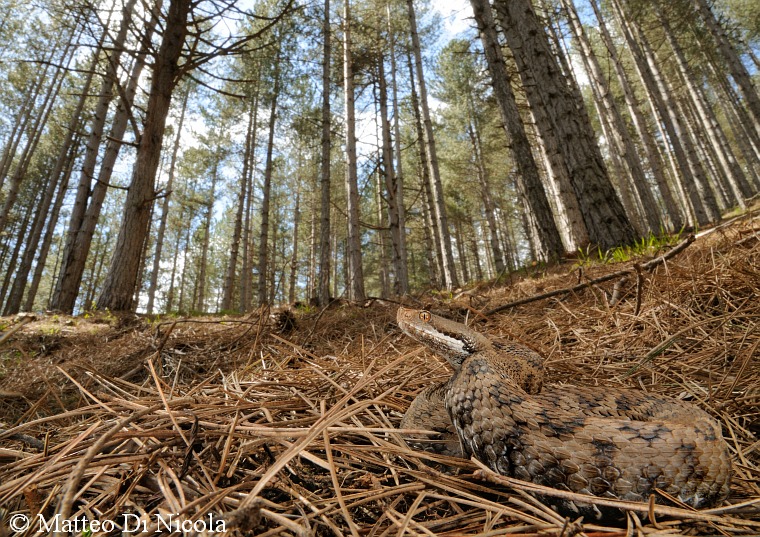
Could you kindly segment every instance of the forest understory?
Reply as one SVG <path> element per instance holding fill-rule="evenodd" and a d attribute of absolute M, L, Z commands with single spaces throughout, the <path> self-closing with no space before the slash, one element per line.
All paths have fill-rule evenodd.
<path fill-rule="evenodd" d="M 485 283 L 445 297 L 431 292 L 402 301 L 472 325 L 476 330 L 525 343 L 546 357 L 546 385 L 574 384 L 604 388 L 626 387 L 683 398 L 719 419 L 733 458 L 732 494 L 724 507 L 698 512 L 675 506 L 635 504 L 620 524 L 598 525 L 563 519 L 530 494 L 552 492 L 521 481 L 500 479 L 473 462 L 410 450 L 395 430 L 404 412 L 419 390 L 452 374 L 447 364 L 401 333 L 394 321 L 398 303 L 371 299 L 361 304 L 338 302 L 323 310 L 296 306 L 287 314 L 258 310 L 247 316 L 177 318 L 98 313 L 74 317 L 50 314 L 1 319 L 5 331 L 0 348 L 0 535 L 31 535 L 36 528 L 14 532 L 12 517 L 86 519 L 140 525 L 148 534 L 160 532 L 156 516 L 174 514 L 178 520 L 206 521 L 194 527 L 213 534 L 208 522 L 222 523 L 231 534 L 282 535 L 518 535 L 523 536 L 760 535 L 760 330 L 760 219 L 753 212 L 689 241 L 662 262 L 646 264 L 674 248 L 668 245 L 641 257 L 613 264 L 581 259 L 517 272 L 497 284 Z M 569 291 L 494 312 L 505 304 L 557 290 Z M 599 279 L 600 283 L 579 288 L 578 284 Z"/>

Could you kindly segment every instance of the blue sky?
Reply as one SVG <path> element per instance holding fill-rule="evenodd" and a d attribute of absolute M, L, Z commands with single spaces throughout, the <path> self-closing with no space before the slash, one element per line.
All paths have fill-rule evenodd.
<path fill-rule="evenodd" d="M 447 41 L 453 37 L 467 30 L 473 21 L 468 20 L 472 15 L 471 7 L 468 0 L 432 0 L 431 5 L 434 9 L 440 13 L 444 19 L 445 26 L 440 39 Z"/>

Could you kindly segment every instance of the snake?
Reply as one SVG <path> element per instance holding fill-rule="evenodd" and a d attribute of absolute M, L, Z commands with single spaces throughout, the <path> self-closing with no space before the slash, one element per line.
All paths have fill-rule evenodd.
<path fill-rule="evenodd" d="M 653 498 L 656 503 L 670 503 L 671 498 L 696 509 L 719 505 L 729 496 L 731 476 L 730 452 L 718 422 L 705 411 L 686 401 L 633 389 L 565 385 L 543 389 L 544 358 L 521 343 L 486 336 L 465 325 L 422 310 L 399 307 L 396 322 L 403 332 L 447 360 L 455 372 L 449 380 L 424 389 L 413 401 L 402 420 L 400 427 L 438 431 L 442 439 L 437 443 L 418 435 L 408 435 L 411 447 L 458 457 L 474 457 L 496 473 L 556 489 L 605 498 L 642 502 Z M 621 517 L 621 510 L 564 498 L 544 498 L 560 514 L 598 521 Z"/>

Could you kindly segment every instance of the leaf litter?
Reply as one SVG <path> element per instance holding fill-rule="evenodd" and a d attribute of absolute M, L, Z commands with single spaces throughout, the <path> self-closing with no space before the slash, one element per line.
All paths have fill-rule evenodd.
<path fill-rule="evenodd" d="M 408 298 L 404 302 L 472 325 L 479 331 L 520 341 L 546 356 L 546 385 L 575 384 L 607 388 L 630 387 L 686 399 L 719 419 L 733 458 L 732 495 L 724 506 L 698 512 L 678 505 L 622 504 L 627 519 L 619 524 L 597 524 L 561 518 L 539 499 L 561 492 L 495 474 L 477 462 L 410 450 L 396 427 L 417 392 L 452 375 L 447 363 L 402 334 L 394 323 L 397 302 L 373 299 L 359 305 L 337 301 L 324 310 L 303 307 L 239 316 L 185 318 L 95 314 L 87 318 L 47 315 L 28 321 L 0 346 L 0 535 L 31 535 L 37 527 L 20 531 L 9 524 L 16 514 L 35 520 L 111 521 L 112 533 L 138 528 L 145 534 L 167 532 L 166 520 L 190 534 L 216 534 L 220 523 L 229 534 L 373 536 L 432 535 L 593 536 L 760 535 L 760 330 L 760 222 L 750 215 L 697 238 L 695 242 L 650 270 L 632 270 L 666 251 L 627 262 L 611 264 L 565 263 L 547 270 L 537 266 L 511 275 L 509 283 L 478 285 L 446 299 L 436 292 Z M 506 308 L 506 304 L 544 293 L 552 295 Z M 1 321 L 7 331 L 18 321 L 7 317 Z M 603 278 L 623 269 L 630 274 Z M 589 503 L 613 501 L 584 497 Z"/>

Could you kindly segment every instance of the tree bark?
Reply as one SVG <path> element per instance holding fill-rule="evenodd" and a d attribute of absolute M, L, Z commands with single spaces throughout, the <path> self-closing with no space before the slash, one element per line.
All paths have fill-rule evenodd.
<path fill-rule="evenodd" d="M 751 114 L 751 123 L 756 133 L 760 136 L 760 98 L 748 72 L 731 43 L 723 28 L 712 12 L 710 6 L 706 0 L 693 0 L 693 4 L 696 8 L 716 42 L 720 56 L 740 91 Z"/>
<path fill-rule="evenodd" d="M 739 165 L 713 112 L 707 103 L 701 88 L 694 83 L 694 75 L 691 71 L 682 49 L 661 9 L 655 2 L 653 6 L 661 21 L 664 34 L 672 50 L 680 72 L 710 144 L 726 178 L 736 200 L 742 209 L 747 209 L 745 198 L 749 198 L 752 193 L 744 173 Z"/>
<path fill-rule="evenodd" d="M 442 279 L 440 275 L 441 271 L 441 260 L 437 246 L 434 224 L 435 220 L 432 216 L 431 206 L 429 202 L 430 195 L 429 188 L 429 183 L 425 180 L 425 176 L 420 178 L 422 185 L 420 189 L 420 202 L 422 210 L 422 223 L 425 251 L 428 273 L 428 280 L 433 287 L 440 288 Z M 421 169 L 424 170 L 424 162 L 421 162 Z"/>
<path fill-rule="evenodd" d="M 378 276 L 380 289 L 380 297 L 385 299 L 391 296 L 391 264 L 389 260 L 388 247 L 389 224 L 386 218 L 387 213 L 384 211 L 385 205 L 383 201 L 384 178 L 378 166 L 377 180 L 375 184 L 376 231 Z"/>
<path fill-rule="evenodd" d="M 104 237 L 97 241 L 93 255 L 88 258 L 90 262 L 90 273 L 89 278 L 83 278 L 85 285 L 82 286 L 86 288 L 85 298 L 82 303 L 82 310 L 90 310 L 93 304 L 105 259 L 105 255 L 103 251 L 111 239 L 110 228 L 106 233 Z"/>
<path fill-rule="evenodd" d="M 146 308 L 148 315 L 153 312 L 160 268 L 160 264 L 168 219 L 170 204 L 169 204 L 172 192 L 180 143 L 183 132 L 183 128 L 186 110 L 190 92 L 190 87 L 188 86 L 184 94 L 178 122 L 176 135 L 169 166 L 167 183 L 164 189 L 164 195 L 162 201 L 161 217 L 157 234 L 151 276 L 148 293 L 148 302 Z"/>
<path fill-rule="evenodd" d="M 323 34 L 322 78 L 321 141 L 320 184 L 320 209 L 319 260 L 317 294 L 318 303 L 323 306 L 329 302 L 330 296 L 330 260 L 331 256 L 330 243 L 331 222 L 330 217 L 330 204 L 331 194 L 330 190 L 331 174 L 330 162 L 331 152 L 331 120 L 330 87 L 331 35 L 330 24 L 330 0 L 324 0 L 324 9 L 322 30 Z"/>
<path fill-rule="evenodd" d="M 70 174 L 72 168 L 71 164 L 76 152 L 71 150 L 74 145 L 75 134 L 78 132 L 82 113 L 89 93 L 95 70 L 95 57 L 86 77 L 78 102 L 70 118 L 64 139 L 60 146 L 54 167 L 50 175 L 50 179 L 41 204 L 41 213 L 43 217 L 36 220 L 33 225 L 22 260 L 16 275 L 5 309 L 5 315 L 17 314 L 20 308 L 29 273 L 35 257 L 39 250 L 38 264 L 44 266 L 48 248 L 38 249 L 39 243 L 47 216 L 57 190 L 59 200 L 64 193 L 70 176 L 64 173 L 67 168 Z M 25 309 L 29 310 L 34 302 L 39 278 L 33 278 L 32 283 L 36 280 L 37 284 L 31 286 Z M 58 212 L 54 209 L 56 221 Z"/>
<path fill-rule="evenodd" d="M 473 277 L 477 281 L 483 281 L 483 269 L 482 271 L 478 242 L 477 237 L 482 235 L 477 229 L 473 220 L 472 216 L 469 216 L 467 222 L 469 233 L 468 232 L 471 257 L 473 261 L 473 266 L 475 273 Z"/>
<path fill-rule="evenodd" d="M 461 271 L 461 280 L 464 284 L 471 281 L 468 265 L 468 258 L 462 230 L 462 223 L 461 218 L 454 218 L 453 225 L 455 231 L 456 243 L 459 257 L 459 261 L 458 265 Z"/>
<path fill-rule="evenodd" d="M 177 269 L 179 263 L 180 247 L 183 233 L 181 228 L 178 228 L 176 232 L 176 239 L 174 245 L 174 253 L 172 263 L 172 267 L 169 279 L 169 288 L 167 292 L 165 310 L 168 314 L 173 311 L 175 291 L 175 281 Z M 185 207 L 181 207 L 180 217 L 179 222 L 184 222 Z"/>
<path fill-rule="evenodd" d="M 652 135 L 647 127 L 646 120 L 641 111 L 618 54 L 617 49 L 608 30 L 604 19 L 595 0 L 589 0 L 599 23 L 599 29 L 624 97 L 632 123 L 639 138 L 642 142 L 650 169 L 657 185 L 670 221 L 670 230 L 677 230 L 683 227 L 683 215 L 671 187 L 668 183 L 659 149 Z"/>
<path fill-rule="evenodd" d="M 43 66 L 41 72 L 33 74 L 32 80 L 23 91 L 24 97 L 18 112 L 12 122 L 0 160 L 0 190 L 4 188 L 15 161 L 17 169 L 23 169 L 31 154 L 28 149 L 45 123 L 41 119 L 49 113 L 49 105 L 52 101 L 50 97 L 56 87 L 60 85 L 63 79 L 64 64 L 70 64 L 75 49 L 74 36 L 76 29 L 72 28 L 71 32 L 68 36 L 58 39 L 50 49 L 45 57 L 41 59 Z M 6 189 L 5 198 L 0 218 L 7 220 L 7 216 L 17 196 L 20 183 L 20 179 L 18 184 L 12 184 Z M 26 147 L 19 158 L 15 157 L 22 140 L 26 140 Z M 38 107 L 38 101 L 47 83 L 47 89 L 46 96 Z M 54 75 L 49 78 L 47 73 L 57 64 Z M 102 45 L 102 38 L 96 46 Z M 15 173 L 20 177 L 24 175 Z"/>
<path fill-rule="evenodd" d="M 14 273 L 23 242 L 19 240 L 15 242 L 6 266 L 6 270 L 0 290 L 0 304 L 4 301 L 7 292 L 11 283 L 11 278 Z M 26 211 L 20 224 L 19 222 L 17 236 L 24 236 L 29 228 L 29 222 L 32 216 L 33 211 Z"/>
<path fill-rule="evenodd" d="M 433 215 L 434 211 L 430 183 L 430 169 L 427 163 L 427 157 L 425 149 L 424 136 L 418 98 L 416 88 L 414 70 L 410 52 L 407 59 L 409 74 L 411 106 L 415 125 L 422 195 L 422 202 L 424 218 L 424 231 L 427 245 L 426 254 L 429 260 L 430 280 L 435 287 L 441 287 L 443 283 L 443 255 L 441 250 L 440 235 L 437 222 Z"/>
<path fill-rule="evenodd" d="M 288 290 L 288 300 L 291 305 L 295 302 L 296 290 L 296 283 L 298 267 L 299 228 L 301 220 L 300 197 L 301 194 L 300 179 L 296 190 L 296 194 L 293 222 L 293 228 L 292 251 L 290 262 L 290 270 Z M 300 166 L 300 154 L 299 156 L 299 168 Z"/>
<path fill-rule="evenodd" d="M 695 143 L 688 135 L 677 109 L 677 104 L 672 97 L 673 92 L 668 80 L 663 77 L 648 40 L 635 20 L 629 20 L 629 25 L 644 57 L 659 93 L 662 97 L 665 109 L 670 118 L 675 135 L 682 144 L 685 154 L 686 163 L 694 180 L 685 184 L 685 188 L 694 204 L 698 199 L 707 219 L 704 223 L 717 221 L 720 217 L 720 212 L 715 199 L 710 189 L 707 176 L 699 158 L 697 157 Z"/>
<path fill-rule="evenodd" d="M 28 131 L 23 149 L 10 180 L 0 212 L 0 235 L 4 231 L 18 196 L 22 182 L 27 176 L 27 171 L 31 162 L 53 108 L 55 102 L 65 79 L 68 67 L 74 58 L 74 52 L 76 48 L 73 43 L 74 39 L 74 29 L 68 39 L 68 43 L 64 48 L 58 61 L 58 66 L 55 70 L 42 102 L 38 107 L 31 126 Z M 14 158 L 11 154 L 9 164 L 9 170 Z"/>
<path fill-rule="evenodd" d="M 42 278 L 50 248 L 56 234 L 56 229 L 61 209 L 71 177 L 79 148 L 81 143 L 81 137 L 78 133 L 71 145 L 67 159 L 66 168 L 53 204 L 51 213 L 47 223 L 45 234 L 42 240 L 32 280 L 29 289 L 24 307 L 24 311 L 32 311 L 33 309 L 40 282 Z M 52 273 L 55 276 L 58 263 L 56 261 L 56 266 Z"/>
<path fill-rule="evenodd" d="M 252 138 L 250 142 L 248 173 L 245 179 L 245 203 L 242 240 L 243 244 L 240 283 L 240 296 L 239 311 L 244 312 L 252 309 L 253 288 L 252 283 L 254 260 L 253 262 L 254 245 L 252 225 L 253 197 L 253 176 L 256 169 L 256 151 L 258 131 L 258 115 L 260 88 L 260 79 L 256 88 L 253 109 L 253 117 Z"/>
<path fill-rule="evenodd" d="M 499 43 L 492 12 L 487 0 L 470 0 L 478 27 L 490 72 L 495 97 L 498 104 L 502 120 L 518 169 L 516 179 L 517 191 L 534 216 L 537 227 L 538 238 L 541 243 L 541 256 L 548 260 L 559 259 L 565 252 L 538 170 L 510 83 L 510 80 Z"/>
<path fill-rule="evenodd" d="M 745 170 L 751 183 L 752 195 L 760 191 L 760 139 L 756 144 L 752 137 L 754 130 L 748 127 L 741 117 L 747 113 L 739 105 L 727 81 L 721 79 L 717 82 L 716 99 L 720 104 L 740 151 Z M 708 66 L 713 79 L 719 78 L 713 66 Z"/>
<path fill-rule="evenodd" d="M 657 233 L 662 226 L 662 221 L 651 190 L 648 185 L 645 173 L 637 151 L 612 94 L 611 90 L 604 75 L 578 15 L 571 0 L 562 0 L 576 40 L 582 52 L 582 57 L 593 85 L 600 98 L 598 100 L 601 110 L 606 117 L 610 132 L 608 137 L 613 146 L 614 151 L 625 164 L 626 170 L 637 199 L 640 203 L 646 225 L 644 232 Z"/>
<path fill-rule="evenodd" d="M 390 47 L 391 78 L 392 92 L 392 101 L 394 113 L 394 148 L 396 161 L 394 189 L 398 216 L 400 271 L 399 278 L 401 282 L 400 294 L 407 294 L 409 290 L 409 280 L 408 257 L 406 242 L 406 211 L 404 201 L 404 183 L 401 148 L 400 113 L 398 98 L 397 71 L 395 43 L 395 36 L 392 29 L 391 3 L 387 3 L 387 20 L 388 36 Z"/>
<path fill-rule="evenodd" d="M 309 263 L 307 275 L 307 280 L 306 299 L 309 304 L 316 304 L 318 299 L 317 284 L 317 254 L 319 245 L 318 242 L 318 213 L 316 209 L 319 205 L 314 198 L 311 205 L 310 218 L 309 253 Z M 318 173 L 313 177 L 312 192 L 316 195 L 320 193 L 318 187 L 317 189 L 319 178 Z"/>
<path fill-rule="evenodd" d="M 700 198 L 695 185 L 696 181 L 695 174 L 699 171 L 692 168 L 683 145 L 680 124 L 667 94 L 663 94 L 661 85 L 658 84 L 638 40 L 634 37 L 629 22 L 625 18 L 624 11 L 617 0 L 612 0 L 611 4 L 626 43 L 630 50 L 638 74 L 642 84 L 650 99 L 654 116 L 660 120 L 656 123 L 664 129 L 671 148 L 679 169 L 674 169 L 674 179 L 685 194 L 688 211 L 687 217 L 692 225 L 706 225 L 710 219 Z"/>
<path fill-rule="evenodd" d="M 269 125 L 269 131 L 264 178 L 264 182 L 262 190 L 261 223 L 258 262 L 258 287 L 257 292 L 259 305 L 264 305 L 269 303 L 267 284 L 267 276 L 269 268 L 268 252 L 269 244 L 269 217 L 271 186 L 274 162 L 273 157 L 275 129 L 276 125 L 278 100 L 280 92 L 281 78 L 279 65 L 281 58 L 281 50 L 278 49 L 275 62 L 274 83 L 271 97 Z M 273 242 L 273 251 L 277 243 Z"/>
<path fill-rule="evenodd" d="M 758 175 L 760 171 L 760 138 L 752 127 L 747 110 L 742 106 L 734 89 L 727 79 L 719 73 L 708 53 L 705 44 L 701 40 L 697 42 L 703 56 L 707 61 L 708 74 L 716 89 L 716 100 L 721 104 L 729 124 L 741 150 L 746 170 L 752 180 L 754 191 L 760 190 L 760 179 Z"/>
<path fill-rule="evenodd" d="M 191 226 L 189 222 L 185 230 L 184 244 L 184 248 L 182 255 L 183 260 L 181 273 L 180 274 L 179 293 L 177 309 L 180 314 L 185 314 L 187 311 L 184 306 L 185 300 L 186 285 L 185 284 L 191 264 L 190 262 L 191 244 Z"/>
<path fill-rule="evenodd" d="M 220 154 L 221 148 L 217 146 L 215 150 L 213 169 L 211 171 L 211 185 L 208 199 L 205 203 L 206 207 L 206 214 L 204 218 L 202 243 L 200 265 L 198 280 L 198 295 L 195 310 L 201 313 L 206 313 L 206 296 L 207 282 L 208 256 L 210 245 L 211 226 L 216 193 L 216 184 L 218 179 L 219 167 L 221 158 Z"/>
<path fill-rule="evenodd" d="M 178 81 L 180 72 L 179 60 L 188 30 L 188 17 L 192 3 L 190 0 L 171 0 L 162 40 L 152 71 L 152 77 L 143 132 L 138 146 L 134 171 L 126 199 L 124 212 L 114 253 L 103 289 L 97 303 L 97 308 L 115 311 L 128 311 L 134 308 L 134 295 L 140 262 L 140 252 L 149 227 L 150 207 L 155 198 L 155 179 L 160 157 L 161 147 L 173 91 Z"/>
<path fill-rule="evenodd" d="M 382 146 L 382 171 L 387 195 L 388 219 L 392 249 L 392 263 L 394 270 L 394 294 L 399 297 L 408 293 L 408 279 L 406 267 L 406 260 L 402 257 L 406 254 L 402 250 L 401 239 L 402 231 L 400 227 L 399 206 L 403 204 L 403 199 L 399 199 L 399 193 L 394 164 L 390 122 L 388 118 L 388 105 L 387 84 L 385 79 L 384 56 L 380 53 L 378 59 L 378 73 L 381 134 L 380 138 Z"/>
<path fill-rule="evenodd" d="M 223 288 L 221 308 L 224 312 L 232 309 L 233 298 L 240 245 L 243 228 L 244 215 L 246 203 L 246 195 L 248 188 L 249 168 L 252 158 L 253 148 L 255 141 L 254 124 L 256 123 L 259 83 L 257 83 L 255 94 L 249 105 L 247 130 L 244 144 L 243 165 L 240 180 L 240 188 L 238 193 L 236 213 L 228 263 Z"/>
<path fill-rule="evenodd" d="M 538 20 L 529 0 L 498 0 L 495 4 L 508 44 L 514 55 L 521 74 L 530 71 L 538 89 L 543 96 L 543 105 L 560 142 L 559 147 L 560 153 L 568 168 L 570 180 L 592 243 L 606 249 L 634 242 L 634 232 L 607 174 L 586 110 L 578 110 L 571 94 L 552 55 L 546 35 Z"/>
<path fill-rule="evenodd" d="M 74 204 L 69 221 L 62 263 L 49 309 L 69 313 L 73 312 L 89 253 L 92 239 L 106 194 L 112 171 L 121 146 L 121 140 L 125 132 L 139 78 L 145 62 L 145 57 L 153 28 L 149 27 L 149 33 L 145 36 L 141 52 L 135 62 L 125 94 L 121 97 L 113 122 L 106 150 L 97 179 L 94 185 L 95 173 L 109 107 L 113 97 L 113 90 L 117 80 L 117 70 L 125 44 L 136 0 L 131 0 L 125 5 L 119 32 L 115 40 L 115 49 L 109 57 L 105 75 L 99 91 L 99 97 L 88 137 Z"/>
<path fill-rule="evenodd" d="M 449 290 L 458 286 L 456 269 L 454 263 L 451 240 L 449 232 L 442 184 L 440 174 L 435 141 L 429 109 L 426 85 L 422 64 L 421 50 L 418 36 L 416 18 L 413 0 L 407 0 L 408 13 L 412 43 L 419 94 L 419 101 L 423 124 L 425 145 L 429 166 L 433 205 L 436 219 L 443 260 L 443 284 Z"/>
<path fill-rule="evenodd" d="M 34 110 L 34 106 L 38 98 L 49 69 L 51 65 L 46 65 L 42 72 L 25 89 L 25 97 L 18 112 L 14 118 L 12 124 L 10 131 L 7 136 L 2 156 L 0 159 L 0 189 L 5 188 L 6 180 L 12 167 L 19 146 L 29 123 L 35 117 Z M 49 58 L 45 58 L 47 63 L 52 63 L 53 56 L 55 51 L 51 49 Z"/>
<path fill-rule="evenodd" d="M 482 151 L 480 136 L 477 127 L 477 122 L 474 116 L 474 105 L 471 103 L 471 113 L 473 117 L 469 123 L 467 128 L 473 149 L 477 175 L 484 207 L 486 220 L 489 228 L 490 244 L 496 273 L 501 275 L 505 270 L 505 266 L 498 236 L 498 229 L 495 212 L 495 207 L 491 193 L 491 189 L 488 171 Z M 472 98 L 470 95 L 469 100 L 471 102 Z"/>
<path fill-rule="evenodd" d="M 272 230 L 272 235 L 271 242 L 272 246 L 271 251 L 271 260 L 267 274 L 269 282 L 267 286 L 268 294 L 267 304 L 275 304 L 277 294 L 280 290 L 280 286 L 284 281 L 284 271 L 281 272 L 280 283 L 277 282 L 277 259 L 278 253 L 277 243 L 280 236 L 279 231 L 279 227 L 275 225 Z M 275 222 L 280 221 L 279 212 L 279 200 L 275 196 L 273 212 Z M 283 242 L 281 244 L 280 251 L 282 251 L 284 256 L 284 233 L 282 237 Z"/>
<path fill-rule="evenodd" d="M 348 299 L 352 301 L 361 301 L 365 299 L 364 280 L 362 262 L 358 184 L 355 125 L 354 88 L 351 42 L 350 0 L 344 0 L 344 39 L 343 43 L 344 81 L 344 99 L 346 119 L 346 171 L 345 180 L 347 196 L 348 229 L 346 258 L 347 266 L 347 277 L 346 286 Z"/>

